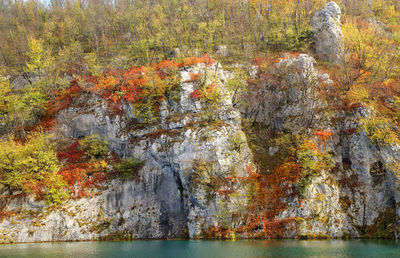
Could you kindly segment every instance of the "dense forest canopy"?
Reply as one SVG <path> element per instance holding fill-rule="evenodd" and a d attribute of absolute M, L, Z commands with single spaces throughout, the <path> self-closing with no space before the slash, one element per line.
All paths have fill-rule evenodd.
<path fill-rule="evenodd" d="M 7 69 L 7 75 L 15 75 L 24 71 L 25 65 L 29 58 L 28 53 L 33 40 L 39 40 L 43 60 L 51 59 L 52 63 L 65 73 L 82 73 L 96 64 L 122 66 L 147 63 L 159 59 L 169 59 L 176 48 L 185 49 L 200 52 L 211 52 L 219 45 L 223 44 L 228 46 L 234 55 L 255 56 L 267 51 L 292 50 L 306 49 L 311 41 L 312 33 L 309 24 L 310 17 L 328 1 L 322 0 L 195 0 L 121 0 L 111 1 L 103 0 L 89 1 L 71 0 L 45 1 L 33 0 L 23 1 L 1 0 L 0 5 L 0 64 Z M 395 23 L 399 16 L 400 0 L 348 0 L 341 2 L 344 12 L 353 16 L 374 16 L 387 23 Z"/>

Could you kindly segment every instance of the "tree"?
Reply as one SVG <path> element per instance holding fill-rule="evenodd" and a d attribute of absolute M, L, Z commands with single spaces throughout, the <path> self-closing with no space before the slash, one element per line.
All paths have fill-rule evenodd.
<path fill-rule="evenodd" d="M 21 191 L 26 194 L 31 194 L 40 199 L 45 199 L 48 204 L 59 203 L 69 196 L 65 190 L 65 182 L 62 177 L 58 174 L 59 164 L 55 153 L 52 149 L 49 138 L 41 134 L 34 134 L 29 136 L 27 141 L 23 144 L 12 139 L 4 140 L 0 140 L 0 187 L 7 190 L 12 194 Z"/>
<path fill-rule="evenodd" d="M 44 51 L 43 46 L 43 40 L 39 39 L 39 40 L 33 38 L 29 38 L 28 41 L 28 46 L 29 48 L 27 54 L 27 59 L 25 72 L 28 73 L 34 73 L 40 76 L 44 65 L 43 54 Z"/>

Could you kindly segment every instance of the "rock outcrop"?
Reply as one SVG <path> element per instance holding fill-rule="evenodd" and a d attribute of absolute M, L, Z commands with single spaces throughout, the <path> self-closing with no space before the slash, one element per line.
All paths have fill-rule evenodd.
<path fill-rule="evenodd" d="M 95 134 L 108 138 L 110 148 L 122 158 L 137 157 L 146 162 L 139 174 L 139 179 L 133 180 L 116 179 L 104 186 L 103 190 L 94 190 L 94 197 L 68 201 L 61 209 L 50 209 L 40 202 L 27 198 L 14 198 L 2 204 L 4 212 L 13 211 L 19 214 L 0 222 L 0 240 L 4 242 L 60 241 L 75 240 L 90 240 L 113 236 L 136 239 L 157 238 L 201 237 L 208 228 L 228 225 L 233 228 L 240 226 L 243 222 L 240 218 L 233 215 L 241 211 L 247 202 L 246 188 L 237 189 L 236 194 L 229 199 L 216 193 L 228 186 L 217 185 L 218 180 L 231 176 L 245 176 L 245 165 L 251 165 L 252 157 L 241 128 L 240 114 L 232 108 L 232 102 L 228 91 L 223 88 L 228 76 L 219 65 L 215 64 L 210 67 L 199 63 L 196 67 L 180 69 L 181 81 L 179 99 L 166 99 L 160 106 L 160 124 L 142 129 L 132 127 L 132 123 L 135 119 L 132 105 L 124 104 L 124 115 L 109 116 L 106 111 L 106 105 L 102 99 L 88 94 L 80 96 L 75 105 L 61 112 L 57 118 L 61 126 L 57 133 L 77 138 Z M 195 90 L 197 82 L 191 80 L 191 73 L 201 74 L 219 88 L 222 95 L 219 104 L 210 109 L 202 105 L 201 101 L 192 97 L 191 93 Z M 233 183 L 229 187 L 238 188 Z M 85 103 L 83 109 L 81 103 Z"/>
<path fill-rule="evenodd" d="M 298 129 L 306 127 L 315 122 L 321 120 L 321 116 L 314 111 L 317 106 L 321 107 L 325 104 L 318 100 L 316 89 L 317 84 L 322 82 L 326 84 L 332 83 L 329 76 L 314 69 L 315 61 L 312 57 L 306 54 L 301 54 L 296 58 L 286 57 L 276 64 L 277 69 L 282 73 L 285 78 L 285 86 L 289 89 L 279 93 L 279 97 L 282 102 L 286 102 L 285 107 L 277 106 L 278 110 L 274 111 L 276 121 L 275 126 L 275 130 L 286 130 L 297 131 Z"/>
<path fill-rule="evenodd" d="M 124 102 L 121 114 L 109 114 L 105 100 L 94 94 L 85 93 L 76 98 L 70 107 L 57 113 L 58 126 L 54 131 L 58 136 L 78 139 L 95 134 L 108 139 L 110 149 L 121 158 L 135 157 L 145 162 L 136 179 L 127 180 L 116 179 L 91 192 L 92 198 L 70 199 L 60 209 L 49 208 L 43 203 L 28 197 L 0 198 L 0 208 L 3 213 L 12 212 L 11 216 L 0 221 L 0 242 L 60 241 L 122 238 L 126 239 L 195 238 L 204 236 L 210 228 L 224 228 L 235 229 L 246 226 L 250 193 L 246 181 L 248 174 L 245 166 L 253 164 L 253 157 L 241 126 L 241 118 L 239 112 L 233 108 L 231 94 L 225 86 L 231 74 L 223 71 L 219 63 L 210 66 L 203 64 L 179 69 L 180 83 L 177 95 L 161 101 L 157 123 L 140 127 L 141 117 L 137 117 L 133 105 Z M 359 107 L 351 114 L 328 108 L 326 101 L 318 96 L 318 85 L 326 86 L 332 84 L 328 74 L 320 72 L 315 66 L 315 60 L 307 54 L 286 56 L 274 65 L 272 72 L 277 73 L 279 80 L 274 81 L 261 111 L 263 119 L 257 120 L 263 127 L 271 128 L 275 135 L 282 133 L 298 135 L 309 129 L 307 136 L 313 137 L 316 153 L 326 153 L 332 166 L 313 172 L 301 193 L 293 193 L 292 188 L 278 197 L 285 208 L 276 213 L 268 223 L 290 221 L 283 237 L 359 237 L 365 235 L 369 229 L 378 229 L 380 234 L 395 233 L 399 230 L 400 206 L 400 147 L 372 142 L 362 127 L 361 118 L 373 118 L 373 111 L 364 107 Z M 199 85 L 212 85 L 217 88 L 220 96 L 214 104 L 203 102 L 195 93 Z M 316 130 L 330 131 L 330 139 L 321 144 L 311 133 Z M 262 157 L 268 162 L 276 161 L 280 146 L 270 147 L 268 155 Z M 273 186 L 279 187 L 286 183 L 283 178 Z M 292 183 L 299 190 L 300 181 Z M 254 236 L 263 230 L 256 227 Z M 200 80 L 193 80 L 194 74 L 199 76 Z M 274 171 L 266 169 L 263 173 L 268 174 Z M 316 159 L 317 154 L 309 159 Z"/>
<path fill-rule="evenodd" d="M 228 57 L 230 55 L 228 47 L 224 45 L 219 45 L 216 50 L 216 54 L 223 57 Z"/>
<path fill-rule="evenodd" d="M 286 90 L 289 94 L 273 113 L 277 114 L 274 118 L 275 128 L 296 134 L 299 128 L 305 128 L 309 113 L 314 115 L 311 126 L 328 130 L 334 135 L 323 147 L 324 151 L 332 154 L 331 159 L 336 162 L 336 167 L 331 171 L 320 171 L 318 176 L 314 177 L 303 193 L 301 206 L 297 198 L 285 200 L 288 208 L 279 215 L 279 219 L 296 218 L 299 222 L 297 231 L 287 231 L 289 237 L 304 236 L 341 237 L 346 236 L 359 237 L 365 233 L 366 228 L 380 228 L 382 235 L 399 230 L 400 182 L 400 147 L 395 145 L 384 145 L 371 141 L 362 127 L 359 119 L 364 118 L 373 119 L 373 111 L 361 106 L 354 115 L 345 115 L 335 112 L 316 111 L 324 108 L 325 104 L 312 95 L 312 88 L 318 83 L 330 84 L 329 75 L 320 73 L 314 68 L 314 60 L 309 56 L 302 54 L 296 58 L 288 57 L 281 60 L 277 65 L 280 70 L 287 69 L 286 76 L 280 79 L 290 88 Z M 306 95 L 300 94 L 299 85 L 307 86 L 305 90 Z M 278 149 L 271 149 L 271 159 L 274 154 Z M 281 92 L 274 98 L 281 98 Z"/>
<path fill-rule="evenodd" d="M 327 4 L 326 3 L 325 7 L 316 13 L 311 20 L 311 25 L 313 29 L 314 35 L 314 44 L 313 48 L 318 57 L 324 60 L 335 63 L 339 63 L 343 54 L 343 35 L 341 29 L 341 24 L 340 19 L 341 11 L 339 6 L 335 2 L 331 2 Z"/>

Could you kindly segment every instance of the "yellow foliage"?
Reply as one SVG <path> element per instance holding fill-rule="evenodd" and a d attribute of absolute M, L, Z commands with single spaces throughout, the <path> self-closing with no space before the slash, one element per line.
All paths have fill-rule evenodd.
<path fill-rule="evenodd" d="M 375 117 L 370 119 L 361 119 L 362 126 L 365 131 L 368 135 L 372 142 L 376 142 L 383 145 L 387 145 L 400 144 L 399 133 L 395 131 L 392 124 L 390 119 L 383 117 Z"/>
<path fill-rule="evenodd" d="M 28 60 L 26 64 L 27 67 L 26 72 L 30 72 L 39 73 L 39 71 L 43 66 L 43 59 L 42 61 L 43 53 L 43 40 L 41 39 L 38 40 L 31 37 L 28 40 L 28 44 L 29 50 L 27 54 Z"/>
<path fill-rule="evenodd" d="M 59 166 L 58 160 L 47 137 L 39 133 L 29 136 L 27 142 L 20 143 L 12 139 L 6 140 L 0 140 L 0 187 L 13 191 L 21 191 L 27 194 L 31 194 L 39 198 L 44 198 L 47 203 L 59 203 L 68 196 L 65 190 L 66 184 L 61 175 L 58 174 Z"/>

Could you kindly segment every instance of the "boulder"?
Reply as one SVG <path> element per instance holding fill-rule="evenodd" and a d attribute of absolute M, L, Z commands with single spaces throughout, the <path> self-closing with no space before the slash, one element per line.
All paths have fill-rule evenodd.
<path fill-rule="evenodd" d="M 223 57 L 228 57 L 230 53 L 229 54 L 229 50 L 227 46 L 223 45 L 220 45 L 217 47 L 216 54 Z"/>

